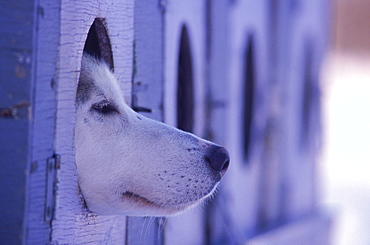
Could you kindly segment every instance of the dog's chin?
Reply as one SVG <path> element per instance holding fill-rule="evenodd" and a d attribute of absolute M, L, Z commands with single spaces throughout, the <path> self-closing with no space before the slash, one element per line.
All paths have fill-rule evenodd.
<path fill-rule="evenodd" d="M 169 206 L 158 204 L 138 195 L 134 194 L 135 195 L 125 195 L 122 200 L 127 203 L 132 204 L 132 210 L 128 211 L 126 215 L 135 216 L 171 216 L 179 214 L 192 207 L 200 203 L 203 199 L 191 203 Z"/>
<path fill-rule="evenodd" d="M 98 215 L 116 215 L 137 216 L 141 217 L 150 216 L 159 217 L 168 216 L 172 216 L 177 215 L 200 204 L 203 204 L 212 197 L 216 193 L 217 189 L 217 183 L 210 191 L 209 193 L 202 196 L 198 198 L 200 199 L 189 201 L 189 200 L 179 203 L 174 204 L 170 202 L 163 203 L 159 203 L 152 200 L 148 198 L 138 194 L 130 191 L 126 191 L 120 194 L 117 202 L 111 202 L 112 205 L 107 205 L 106 203 L 103 205 L 97 205 L 97 203 L 90 202 L 89 198 L 83 197 L 86 203 L 88 210 Z"/>

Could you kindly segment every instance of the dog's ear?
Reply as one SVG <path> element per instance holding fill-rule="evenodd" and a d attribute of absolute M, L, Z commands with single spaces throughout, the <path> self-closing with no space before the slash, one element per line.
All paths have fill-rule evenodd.
<path fill-rule="evenodd" d="M 102 61 L 98 58 L 91 55 L 85 52 L 84 52 L 81 63 L 80 76 L 78 81 L 76 97 L 76 104 L 78 105 L 87 101 L 90 99 L 92 93 L 96 90 L 96 86 L 94 81 L 93 74 L 95 74 L 99 67 L 106 65 L 108 69 L 108 67 L 106 63 Z"/>
<path fill-rule="evenodd" d="M 91 78 L 91 74 L 90 70 L 93 69 L 94 64 L 98 62 L 95 58 L 90 55 L 86 53 L 84 53 L 82 59 L 80 73 L 77 89 L 76 97 L 76 101 L 77 105 L 81 103 L 83 103 L 90 99 L 91 94 L 93 91 L 95 85 L 94 84 L 92 76 Z"/>
<path fill-rule="evenodd" d="M 80 104 L 85 102 L 89 100 L 92 92 L 93 90 L 94 84 L 88 80 L 87 80 L 83 77 L 80 76 L 80 77 L 77 88 L 76 100 L 76 104 Z"/>

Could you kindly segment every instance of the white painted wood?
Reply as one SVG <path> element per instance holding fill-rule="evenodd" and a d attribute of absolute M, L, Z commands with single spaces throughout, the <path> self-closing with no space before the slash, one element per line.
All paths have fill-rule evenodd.
<path fill-rule="evenodd" d="M 135 2 L 134 27 L 135 32 L 134 37 L 134 63 L 133 86 L 132 91 L 133 101 L 132 106 L 141 107 L 152 110 L 149 112 L 139 112 L 146 116 L 159 121 L 163 121 L 163 33 L 162 10 L 157 1 L 145 0 Z M 161 218 L 147 217 L 128 217 L 127 228 L 127 244 L 162 244 L 162 235 L 163 227 Z"/>
<path fill-rule="evenodd" d="M 230 152 L 231 156 L 231 163 L 229 171 L 225 177 L 223 186 L 229 197 L 226 201 L 230 216 L 232 230 L 230 231 L 240 244 L 247 236 L 254 232 L 256 227 L 258 211 L 260 203 L 259 196 L 261 195 L 260 182 L 260 173 L 264 159 L 265 152 L 263 138 L 266 126 L 268 110 L 266 100 L 269 91 L 268 78 L 269 73 L 268 54 L 268 42 L 269 38 L 267 28 L 267 22 L 266 13 L 268 5 L 268 1 L 237 1 L 232 7 L 230 11 L 230 49 L 227 67 L 228 71 L 229 95 L 230 99 L 229 103 L 227 144 L 226 145 Z M 247 49 L 249 38 L 253 40 L 255 63 L 255 103 L 253 120 L 252 125 L 252 139 L 250 147 L 250 157 L 248 162 L 244 159 L 243 148 L 243 127 L 242 123 L 243 103 L 243 94 L 245 53 Z M 274 180 L 274 176 L 271 176 L 270 182 Z M 278 172 L 270 172 L 274 175 Z M 264 191 L 263 195 L 269 194 Z M 272 202 L 271 205 L 277 204 Z"/>
<path fill-rule="evenodd" d="M 164 120 L 168 125 L 176 126 L 177 104 L 176 100 L 177 92 L 177 77 L 181 31 L 184 24 L 188 29 L 193 68 L 194 100 L 194 133 L 200 137 L 204 136 L 205 104 L 205 32 L 205 5 L 205 1 L 192 0 L 184 1 L 169 0 L 165 2 L 165 9 L 164 24 L 165 26 L 164 39 L 165 48 L 164 53 Z M 203 244 L 205 239 L 204 235 L 204 221 L 202 212 L 198 212 L 191 210 L 174 218 L 168 218 L 165 230 L 165 238 L 166 244 Z"/>
<path fill-rule="evenodd" d="M 55 94 L 51 84 L 55 74 L 55 67 L 59 37 L 59 21 L 56 3 L 46 3 L 42 1 L 24 1 L 2 2 L 0 10 L 2 28 L 0 32 L 0 51 L 2 59 L 0 73 L 0 158 L 0 209 L 2 214 L 0 220 L 0 244 L 45 244 L 49 242 L 50 232 L 50 224 L 44 221 L 46 161 L 53 153 L 55 110 Z M 52 15 L 57 19 L 51 19 Z M 49 34 L 45 38 L 45 33 Z"/>
<path fill-rule="evenodd" d="M 281 149 L 281 155 L 284 160 L 283 166 L 283 174 L 282 179 L 286 188 L 286 198 L 284 210 L 285 216 L 289 219 L 294 219 L 310 212 L 318 206 L 318 199 L 319 183 L 317 168 L 320 144 L 321 122 L 320 117 L 310 118 L 310 126 L 312 130 L 309 134 L 309 139 L 302 139 L 302 130 L 303 96 L 305 75 L 305 70 L 308 60 L 308 56 L 312 57 L 310 74 L 314 79 L 313 83 L 317 93 L 313 103 L 314 115 L 320 116 L 320 88 L 319 75 L 327 40 L 325 20 L 327 17 L 325 13 L 328 9 L 327 3 L 322 1 L 313 1 L 309 3 L 303 2 L 294 6 L 284 19 L 285 28 L 289 27 L 290 32 L 290 36 L 281 36 L 281 43 L 286 43 L 285 55 L 281 56 L 279 61 L 280 69 L 285 71 L 280 78 L 279 85 L 284 89 L 281 96 L 284 98 L 284 105 L 285 109 L 280 118 L 284 137 L 285 147 Z M 306 144 L 302 144 L 302 141 L 310 141 Z"/>
<path fill-rule="evenodd" d="M 177 126 L 176 117 L 176 111 L 177 71 L 181 32 L 183 24 L 187 26 L 189 33 L 190 45 L 193 64 L 194 84 L 195 115 L 194 117 L 196 121 L 194 127 L 194 133 L 200 136 L 203 134 L 204 116 L 205 86 L 204 75 L 205 55 L 205 1 L 190 0 L 188 1 L 166 1 L 164 21 L 165 25 L 164 42 L 165 46 L 164 55 L 165 63 L 164 67 L 165 79 L 164 104 L 165 122 L 170 125 Z"/>
<path fill-rule="evenodd" d="M 55 119 L 56 109 L 56 92 L 54 84 L 55 78 L 55 69 L 58 55 L 59 33 L 60 20 L 59 15 L 59 7 L 58 2 L 38 1 L 38 6 L 35 25 L 37 25 L 34 43 L 34 57 L 32 61 L 29 57 L 21 57 L 26 62 L 32 62 L 34 65 L 33 78 L 34 86 L 32 92 L 33 99 L 32 106 L 32 119 L 30 139 L 31 151 L 29 156 L 28 171 L 26 213 L 24 222 L 26 231 L 23 239 L 25 244 L 45 244 L 49 242 L 51 231 L 50 223 L 44 221 L 45 203 L 46 167 L 47 159 L 53 156 L 54 152 Z"/>
<path fill-rule="evenodd" d="M 117 2 L 108 0 L 84 1 L 74 1 L 62 0 L 61 5 L 61 17 L 59 59 L 57 70 L 57 112 L 55 146 L 55 151 L 61 155 L 61 168 L 58 174 L 57 206 L 56 217 L 52 225 L 52 240 L 61 244 L 78 244 L 82 243 L 99 244 L 123 244 L 125 240 L 125 230 L 126 216 L 99 216 L 89 213 L 84 209 L 78 186 L 75 161 L 74 134 L 75 93 L 78 80 L 83 47 L 90 27 L 96 17 L 106 18 L 107 27 L 111 42 L 115 66 L 115 71 L 126 97 L 130 99 L 131 85 L 133 34 L 133 1 L 129 0 Z"/>
<path fill-rule="evenodd" d="M 135 71 L 133 81 L 133 94 L 136 98 L 138 106 L 144 107 L 152 110 L 152 113 L 142 113 L 146 116 L 163 122 L 163 69 L 164 55 L 163 50 L 164 46 L 163 33 L 163 16 L 162 9 L 156 1 L 147 0 L 145 1 L 137 1 L 135 4 L 135 48 L 134 52 L 135 66 Z"/>
<path fill-rule="evenodd" d="M 206 10 L 206 28 L 207 34 L 205 42 L 206 56 L 205 80 L 206 84 L 206 92 L 205 137 L 218 144 L 225 145 L 229 136 L 227 131 L 229 123 L 228 114 L 229 104 L 232 98 L 229 92 L 229 75 L 228 71 L 230 55 L 229 56 L 231 39 L 230 34 L 230 10 L 232 6 L 229 0 L 223 0 L 221 1 L 207 1 Z M 228 204 L 230 195 L 225 188 L 226 183 L 224 178 L 219 186 L 219 190 L 214 198 L 206 206 L 204 213 L 204 230 L 207 244 L 235 244 L 238 239 L 231 222 L 230 215 L 231 213 Z M 235 160 L 231 158 L 231 164 Z"/>

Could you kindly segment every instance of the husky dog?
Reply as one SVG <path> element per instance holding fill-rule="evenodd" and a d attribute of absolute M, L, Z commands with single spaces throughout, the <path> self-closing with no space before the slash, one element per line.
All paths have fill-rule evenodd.
<path fill-rule="evenodd" d="M 213 194 L 221 178 L 225 173 L 229 164 L 229 156 L 226 149 L 188 133 L 150 119 L 136 113 L 124 101 L 123 96 L 116 79 L 105 63 L 89 55 L 83 54 L 82 64 L 76 99 L 76 126 L 75 130 L 76 144 L 76 156 L 79 184 L 89 210 L 101 215 L 114 215 L 119 214 L 139 216 L 166 216 L 178 213 L 201 202 Z"/>

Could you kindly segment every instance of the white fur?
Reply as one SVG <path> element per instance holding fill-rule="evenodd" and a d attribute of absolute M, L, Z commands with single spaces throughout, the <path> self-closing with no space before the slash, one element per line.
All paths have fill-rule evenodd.
<path fill-rule="evenodd" d="M 82 61 L 81 77 L 77 97 L 76 126 L 75 130 L 76 138 L 76 155 L 79 183 L 88 208 L 96 213 L 105 215 L 118 214 L 144 216 L 161 216 L 175 214 L 202 201 L 213 193 L 223 174 L 213 169 L 205 158 L 207 152 L 214 144 L 182 131 L 138 114 L 125 104 L 116 79 L 105 64 L 85 54 Z M 116 111 L 106 115 L 100 112 L 93 106 L 106 104 L 113 105 Z"/>

